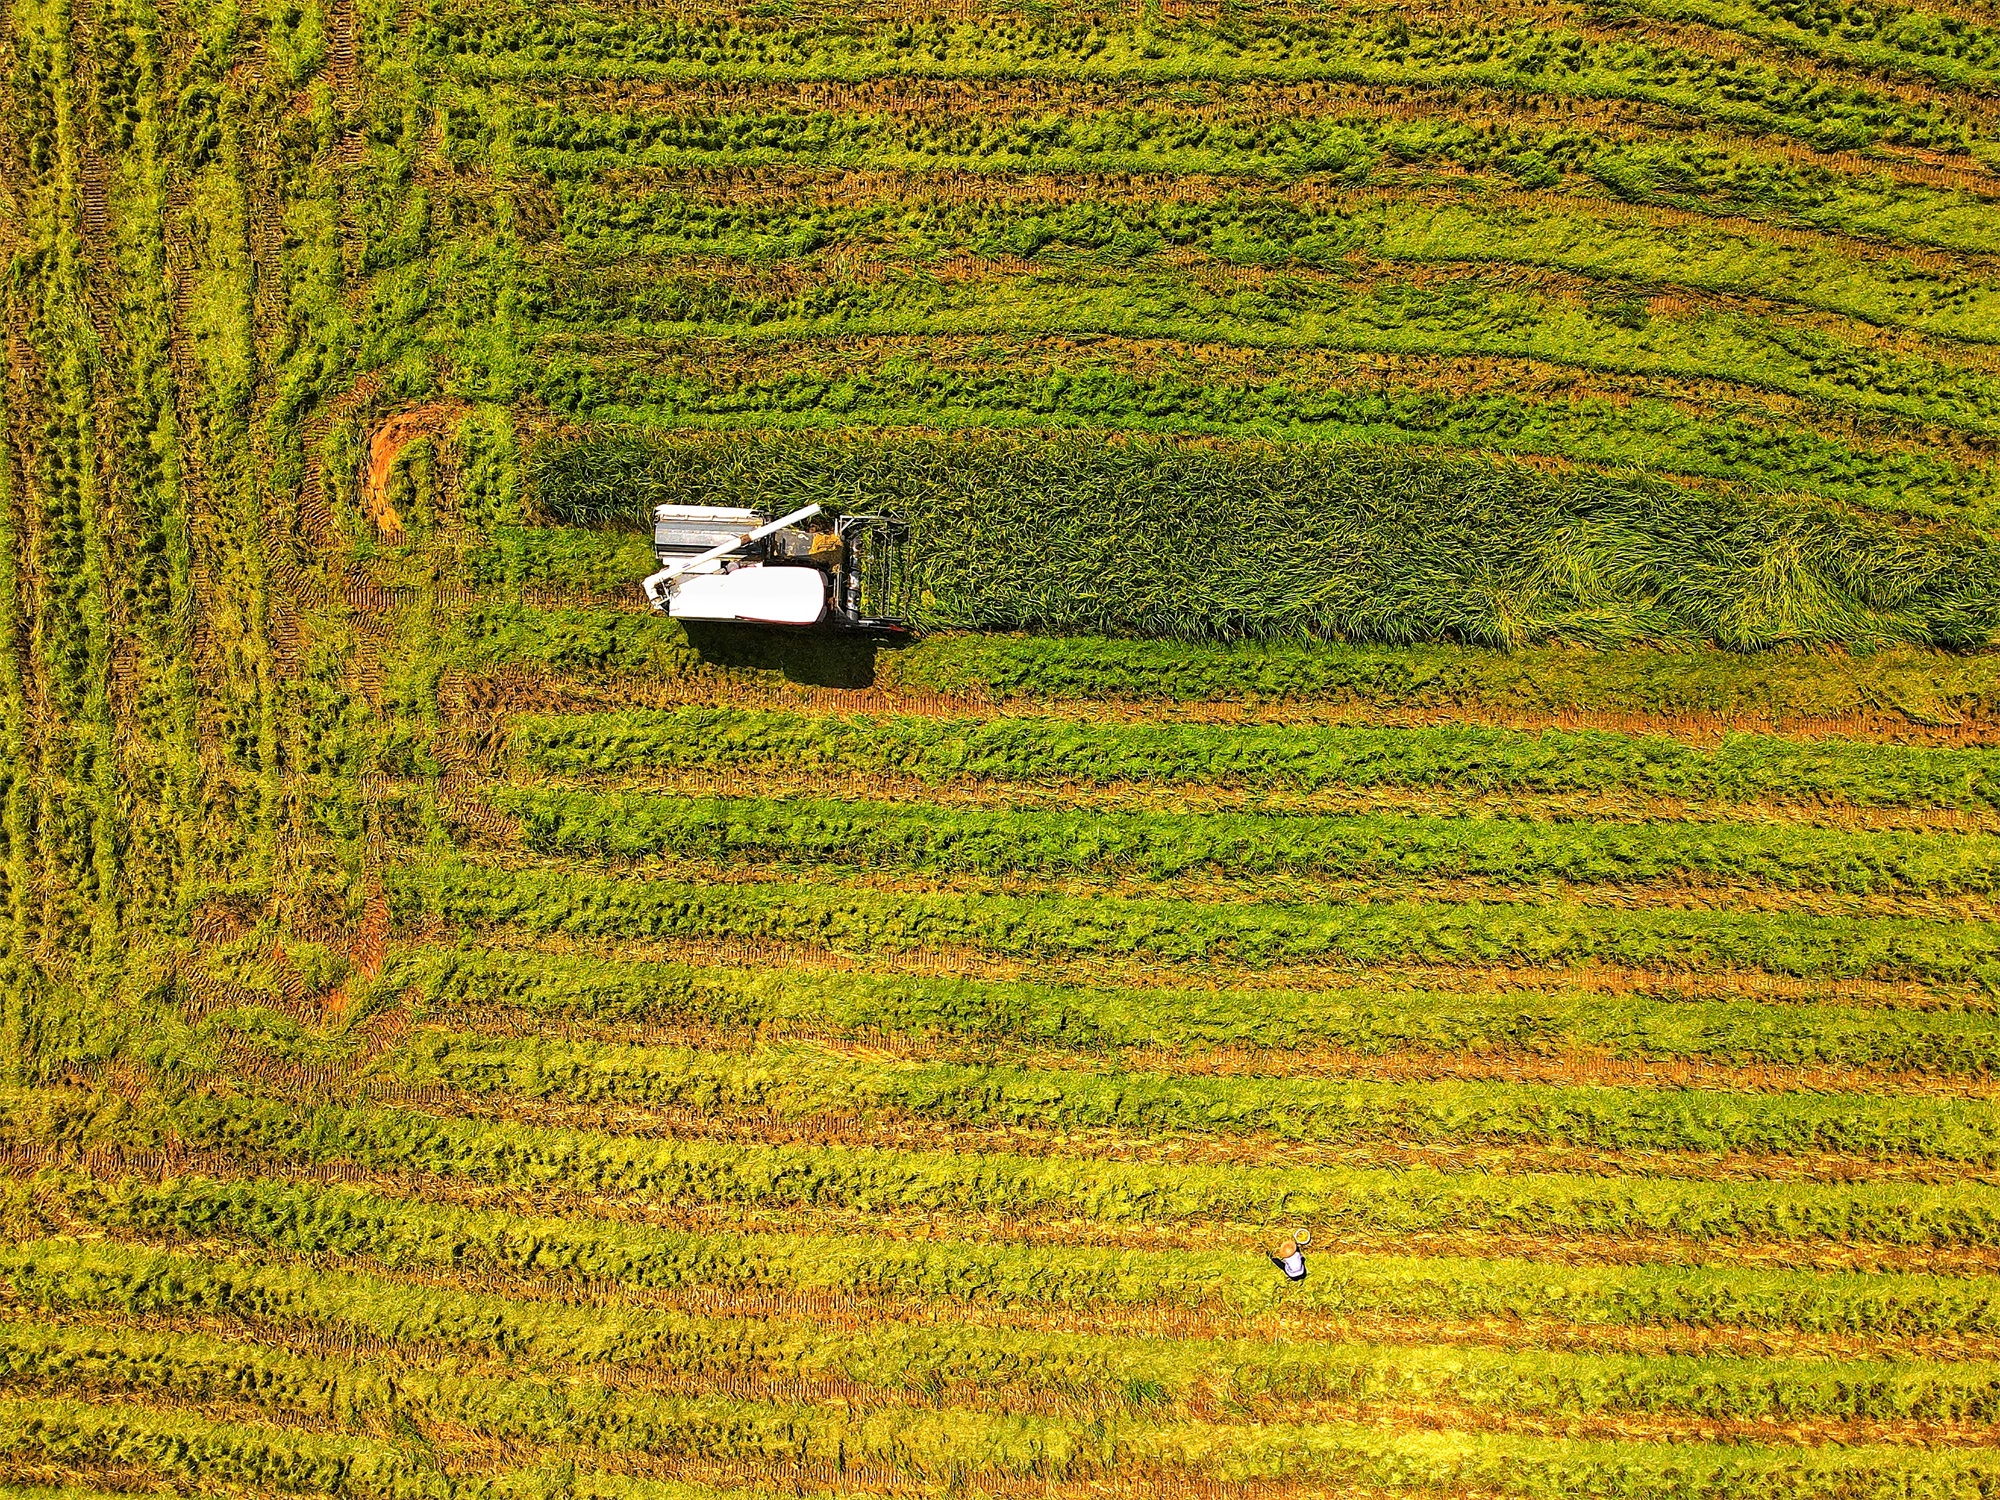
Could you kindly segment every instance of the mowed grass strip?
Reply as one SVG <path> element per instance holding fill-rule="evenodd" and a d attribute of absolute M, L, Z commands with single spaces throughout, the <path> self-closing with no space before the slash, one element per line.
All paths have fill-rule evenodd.
<path fill-rule="evenodd" d="M 664 855 L 690 860 L 833 865 L 990 876 L 1015 874 L 1165 881 L 1192 875 L 1253 880 L 1311 875 L 1376 881 L 1481 880 L 1505 884 L 1745 884 L 1859 895 L 1898 892 L 1986 894 L 2000 888 L 2000 836 L 1842 831 L 1795 824 L 1671 823 L 1634 824 L 1382 814 L 1130 813 L 939 807 L 850 799 L 672 796 L 498 785 L 484 793 L 491 806 L 520 820 L 520 841 L 537 853 L 625 859 Z"/>
<path fill-rule="evenodd" d="M 1278 1312 L 1367 1319 L 1388 1317 L 1498 1322 L 1503 1327 L 1553 1322 L 1590 1327 L 1702 1328 L 1805 1335 L 1951 1339 L 2000 1333 L 2000 1277 L 1643 1264 L 1563 1265 L 1522 1259 L 1317 1252 L 1305 1283 L 1285 1284 L 1258 1254 L 1176 1249 L 1106 1249 L 864 1234 L 784 1235 L 697 1232 L 588 1216 L 560 1217 L 443 1204 L 339 1185 L 189 1175 L 162 1181 L 45 1173 L 7 1183 L 10 1196 L 111 1233 L 170 1243 L 233 1244 L 325 1265 L 337 1258 L 422 1277 L 495 1275 L 510 1286 L 527 1278 L 553 1296 L 615 1287 L 628 1295 L 704 1290 L 912 1301 L 1045 1317 L 1103 1309 L 1258 1316 Z"/>
<path fill-rule="evenodd" d="M 324 1329 L 426 1355 L 441 1349 L 502 1359 L 512 1367 L 554 1371 L 591 1369 L 696 1379 L 718 1376 L 850 1381 L 874 1391 L 873 1401 L 933 1400 L 943 1386 L 959 1404 L 989 1405 L 1023 1396 L 1090 1408 L 1259 1404 L 1262 1415 L 1299 1401 L 1451 1403 L 1503 1415 L 1564 1418 L 1641 1412 L 1737 1421 L 1861 1420 L 1972 1423 L 2000 1419 L 2000 1366 L 1990 1362 L 1860 1361 L 1583 1355 L 1536 1350 L 1196 1338 L 1176 1340 L 872 1319 L 859 1328 L 796 1318 L 715 1317 L 597 1302 L 587 1305 L 422 1285 L 295 1262 L 270 1263 L 161 1252 L 145 1247 L 57 1240 L 0 1247 L 0 1268 L 20 1308 L 67 1315 L 240 1319 L 275 1331 Z"/>
<path fill-rule="evenodd" d="M 1366 966 L 1479 964 L 1524 967 L 1603 965 L 1668 972 L 1753 970 L 1802 978 L 1903 979 L 1944 984 L 2000 981 L 2000 924 L 1907 918 L 1587 906 L 1572 902 L 1199 902 L 1107 896 L 973 894 L 765 880 L 738 883 L 650 880 L 550 869 L 513 869 L 456 863 L 394 868 L 384 876 L 391 920 L 401 932 L 432 927 L 664 939 L 785 941 L 854 955 L 967 951 L 1025 960 L 1131 960 L 1196 968 L 1292 965 Z"/>
<path fill-rule="evenodd" d="M 913 777 L 927 782 L 974 781 L 1101 785 L 1137 782 L 1300 790 L 1334 787 L 1450 787 L 1466 792 L 1553 794 L 1628 791 L 1665 798 L 1732 803 L 1771 801 L 1883 807 L 1982 808 L 2000 806 L 2000 749 L 1921 747 L 1731 734 L 1711 751 L 1668 738 L 1592 731 L 1522 731 L 1464 726 L 1404 729 L 1357 726 L 1088 722 L 1045 716 L 952 719 L 910 716 L 857 716 L 724 707 L 562 716 L 524 715 L 514 721 L 509 745 L 521 770 L 582 775 L 643 769 L 781 769 Z"/>
<path fill-rule="evenodd" d="M 419 1110 L 370 1107 L 304 1109 L 283 1100 L 192 1098 L 118 1129 L 132 1150 L 171 1144 L 257 1163 L 346 1163 L 367 1170 L 533 1191 L 554 1188 L 685 1209 L 704 1204 L 752 1208 L 837 1207 L 864 1214 L 910 1211 L 1172 1226 L 1248 1224 L 1304 1216 L 1335 1234 L 1514 1233 L 1568 1240 L 1607 1236 L 1911 1246 L 2000 1246 L 2000 1188 L 1989 1184 L 1842 1183 L 1691 1180 L 1540 1172 L 1507 1175 L 1351 1168 L 1168 1165 L 1005 1153 L 633 1138 L 610 1132 L 448 1118 Z"/>
<path fill-rule="evenodd" d="M 445 1087 L 478 1095 L 800 1120 L 819 1116 L 914 1117 L 944 1124 L 1256 1137 L 1333 1147 L 1370 1142 L 1547 1145 L 1625 1152 L 1735 1152 L 1769 1156 L 1828 1154 L 2000 1164 L 2000 1102 L 1823 1094 L 1744 1094 L 1675 1089 L 1560 1088 L 1518 1083 L 1383 1083 L 908 1062 L 794 1044 L 737 1052 L 531 1040 L 433 1032 L 418 1034 L 381 1066 L 401 1084 Z"/>
<path fill-rule="evenodd" d="M 57 1382 L 102 1397 L 252 1405 L 272 1417 L 384 1421 L 440 1434 L 468 1432 L 514 1450 L 525 1444 L 713 1462 L 884 1468 L 933 1483 L 956 1475 L 1076 1481 L 1128 1472 L 1163 1479 L 1198 1470 L 1229 1480 L 1291 1479 L 1384 1488 L 1469 1488 L 1514 1495 L 1575 1494 L 1670 1496 L 1754 1492 L 1778 1496 L 1868 1493 L 1974 1493 L 2000 1478 L 2000 1455 L 1990 1450 L 1876 1446 L 1793 1448 L 1730 1444 L 1607 1444 L 1468 1433 L 1383 1434 L 1379 1429 L 1335 1422 L 1229 1424 L 1111 1415 L 1087 1424 L 1068 1418 L 914 1406 L 856 1411 L 846 1402 L 817 1405 L 626 1392 L 590 1382 L 493 1377 L 349 1358 L 312 1358 L 201 1335 L 75 1326 L 52 1328 L 0 1323 L 0 1360 L 17 1386 Z M 162 1446 L 157 1424 L 200 1422 L 178 1412 L 140 1416 L 55 1402 L 34 1414 L 0 1401 L 0 1454 L 41 1457 L 54 1440 L 73 1451 L 116 1450 L 142 1433 L 137 1448 L 208 1447 L 191 1434 Z M 345 1467 L 331 1466 L 332 1440 L 294 1437 L 314 1483 L 279 1485 L 324 1494 L 363 1492 Z M 236 1426 L 237 1441 L 211 1444 L 247 1467 L 254 1440 Z M 368 1473 L 394 1472 L 370 1444 Z"/>
<path fill-rule="evenodd" d="M 1839 1004 L 1773 1004 L 1559 990 L 1451 990 L 1381 984 L 1322 989 L 1097 987 L 906 975 L 807 967 L 702 966 L 520 951 L 412 946 L 393 948 L 377 981 L 383 994 L 408 994 L 424 1012 L 480 1020 L 502 1011 L 533 1023 L 687 1025 L 745 1033 L 806 1027 L 868 1040 L 889 1037 L 1102 1054 L 1132 1048 L 1196 1054 L 1215 1048 L 1340 1049 L 1375 1058 L 1421 1053 L 1558 1057 L 1581 1051 L 1621 1058 L 1787 1068 L 1838 1068 L 1980 1079 L 2000 1069 L 2000 1025 L 1984 1010 L 1896 1008 Z"/>

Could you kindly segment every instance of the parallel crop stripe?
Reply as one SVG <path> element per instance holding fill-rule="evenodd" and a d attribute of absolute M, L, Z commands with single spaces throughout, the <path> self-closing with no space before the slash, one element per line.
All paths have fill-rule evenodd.
<path fill-rule="evenodd" d="M 95 1405 L 35 1392 L 19 1399 L 0 1397 L 0 1456 L 24 1465 L 93 1471 L 135 1470 L 192 1489 L 227 1483 L 251 1489 L 353 1500 L 453 1500 L 456 1490 L 433 1465 L 423 1465 L 392 1444 L 365 1437 L 294 1431 L 261 1424 L 217 1422 L 187 1411 L 155 1411 L 139 1405 Z"/>
<path fill-rule="evenodd" d="M 1896 1009 L 1833 1004 L 1789 1005 L 1539 990 L 1458 992 L 1377 986 L 1300 990 L 1269 988 L 1112 988 L 925 977 L 791 966 L 780 969 L 623 961 L 490 949 L 408 947 L 393 949 L 377 982 L 387 992 L 414 991 L 433 1010 L 478 1016 L 502 1008 L 548 1020 L 702 1025 L 750 1032 L 766 1026 L 811 1026 L 858 1036 L 932 1037 L 1094 1052 L 1139 1047 L 1191 1052 L 1211 1047 L 1340 1048 L 1375 1057 L 1412 1051 L 1557 1055 L 1576 1049 L 1600 1050 L 1621 1058 L 1706 1060 L 1733 1064 L 1897 1070 L 1964 1078 L 2000 1072 L 2000 1027 L 1982 1011 Z"/>
<path fill-rule="evenodd" d="M 907 1114 L 947 1123 L 1255 1135 L 1331 1146 L 1385 1138 L 1426 1143 L 1489 1142 L 1552 1144 L 1625 1151 L 1832 1153 L 2000 1164 L 2000 1103 L 1869 1096 L 1563 1088 L 1507 1083 L 1396 1084 L 994 1067 L 856 1058 L 798 1044 L 739 1053 L 519 1040 L 421 1033 L 392 1059 L 399 1080 L 498 1095 L 799 1118 L 823 1114 Z"/>
<path fill-rule="evenodd" d="M 1166 879 L 1197 872 L 1242 877 L 1312 873 L 1361 879 L 1481 879 L 1502 882 L 1740 882 L 1860 894 L 1885 891 L 1990 892 L 2000 888 L 2000 836 L 1851 832 L 1793 825 L 1647 823 L 1630 825 L 1498 818 L 1062 812 L 973 808 L 937 809 L 898 803 L 824 799 L 694 798 L 497 786 L 485 794 L 492 806 L 521 819 L 523 842 L 541 853 L 631 858 L 664 852 L 691 859 L 813 862 L 993 875 L 1015 873 Z"/>
<path fill-rule="evenodd" d="M 1243 1400 L 1445 1401 L 1525 1415 L 1574 1416 L 1623 1411 L 1687 1413 L 1721 1419 L 1849 1419 L 1984 1423 L 2000 1417 L 2000 1364 L 1671 1358 L 1554 1354 L 1538 1351 L 1200 1339 L 1170 1340 L 871 1320 L 859 1329 L 791 1319 L 706 1317 L 601 1304 L 581 1306 L 419 1286 L 308 1265 L 229 1262 L 109 1244 L 53 1241 L 0 1248 L 0 1267 L 22 1304 L 45 1310 L 151 1316 L 233 1316 L 279 1327 L 312 1323 L 423 1350 L 441 1345 L 542 1367 L 638 1366 L 690 1376 L 748 1372 L 765 1378 L 836 1377 L 893 1394 L 928 1391 L 937 1383 L 1029 1390 L 1070 1399 L 1085 1394 L 1115 1406 L 1133 1386 L 1154 1387 L 1180 1403 L 1218 1391 Z"/>
<path fill-rule="evenodd" d="M 1042 716 L 963 720 L 794 713 L 720 708 L 518 718 L 510 741 L 523 767 L 566 774 L 650 767 L 726 769 L 768 767 L 1007 782 L 1108 784 L 1134 781 L 1299 790 L 1336 786 L 1449 786 L 1465 792 L 1575 793 L 1629 790 L 1660 797 L 1727 802 L 1794 800 L 1867 806 L 1972 808 L 2000 806 L 2000 750 L 1928 748 L 1732 734 L 1713 752 L 1661 737 L 1549 730 L 1536 733 L 1469 727 L 1403 729 L 1345 726 L 1081 723 Z"/>
<path fill-rule="evenodd" d="M 1738 64 L 1723 81 L 1714 65 L 1683 52 L 1605 54 L 1556 69 L 1515 67 L 1515 59 L 1467 61 L 1444 55 L 1418 60 L 1354 51 L 1311 58 L 1233 58 L 1214 53 L 1163 59 L 994 56 L 939 62 L 881 49 L 875 55 L 805 61 L 724 62 L 603 60 L 572 54 L 552 63 L 519 56 L 459 62 L 460 78 L 490 84 L 552 77 L 622 79 L 669 84 L 859 83 L 878 80 L 1091 81 L 1126 85 L 1340 83 L 1433 91 L 1476 89 L 1590 99 L 1627 99 L 1665 106 L 1745 130 L 1814 137 L 1834 112 L 1859 124 L 1862 137 L 1970 141 L 1964 112 L 1936 105 L 1907 106 L 1878 92 L 1831 87 L 1759 68 L 1752 78 Z M 1315 167 L 1311 145 L 1281 121 L 1245 121 L 1240 131 L 1220 131 L 1200 119 L 1156 133 L 1120 154 L 1152 165 L 1171 153 L 1188 160 L 1183 170 L 1257 169 L 1294 174 Z M 616 136 L 600 128 L 593 136 L 559 135 L 541 124 L 544 117 L 523 119 L 518 159 L 545 169 L 577 154 L 614 159 Z M 714 131 L 708 150 L 742 165 L 793 159 L 810 142 L 752 130 Z M 1021 167 L 1027 152 L 995 130 L 990 137 L 976 128 L 934 133 L 935 155 L 950 151 L 995 167 Z M 820 158 L 845 163 L 850 141 L 836 123 L 815 120 Z M 1100 153 L 1086 140 L 1035 155 L 1090 169 Z M 660 146 L 637 136 L 623 150 L 651 162 L 663 154 Z M 1694 79 L 1660 84 L 1650 68 L 1688 69 Z"/>
<path fill-rule="evenodd" d="M 1855 657 L 1714 651 L 1697 655 L 1646 650 L 1527 649 L 1506 653 L 1447 645 L 1382 646 L 1292 641 L 1215 644 L 1119 638 L 936 634 L 879 661 L 877 677 L 898 687 L 1045 706 L 1052 701 L 1315 703 L 1450 714 L 1478 706 L 1526 715 L 1596 711 L 1672 717 L 1833 720 L 1874 712 L 1918 726 L 1978 724 L 2000 717 L 2000 658 L 1900 650 Z M 504 533 L 522 549 L 559 559 L 575 548 L 605 554 L 624 540 L 553 529 Z"/>
<path fill-rule="evenodd" d="M 440 1118 L 420 1111 L 368 1108 L 302 1110 L 262 1100 L 189 1099 L 154 1126 L 192 1148 L 313 1162 L 350 1162 L 373 1170 L 420 1173 L 531 1189 L 552 1186 L 675 1204 L 838 1205 L 864 1213 L 914 1209 L 1081 1218 L 1102 1223 L 1230 1223 L 1305 1215 L 1336 1233 L 1515 1232 L 1566 1238 L 1645 1235 L 1906 1245 L 2000 1246 L 2000 1187 L 1984 1185 L 1766 1183 L 1527 1173 L 1509 1176 L 1355 1169 L 1174 1166 L 1004 1154 L 633 1139 L 608 1133 Z"/>
<path fill-rule="evenodd" d="M 1901 1337 L 2000 1334 L 2000 1278 L 1659 1265 L 1547 1265 L 1521 1259 L 1318 1253 L 1306 1283 L 1287 1287 L 1254 1255 L 1182 1250 L 1104 1250 L 975 1241 L 906 1240 L 861 1234 L 780 1236 L 697 1233 L 607 1219 L 538 1216 L 438 1204 L 349 1188 L 260 1179 L 183 1177 L 162 1183 L 42 1176 L 18 1188 L 114 1233 L 178 1240 L 221 1240 L 314 1259 L 349 1257 L 420 1275 L 481 1273 L 544 1278 L 556 1286 L 615 1286 L 636 1292 L 699 1288 L 955 1301 L 1045 1313 L 1095 1307 L 1178 1309 L 1217 1307 L 1245 1317 L 1289 1308 L 1331 1316 L 1546 1320 L 1605 1326 L 1689 1326 Z"/>
<path fill-rule="evenodd" d="M 799 943 L 862 954 L 968 950 L 1019 959 L 1132 959 L 1197 966 L 1479 964 L 1530 966 L 1604 964 L 1672 971 L 1756 970 L 1806 978 L 1894 978 L 1949 983 L 2000 978 L 2000 924 L 1901 918 L 1814 917 L 1785 913 L 1604 908 L 1561 902 L 1198 903 L 1111 897 L 1024 896 L 892 891 L 825 883 L 648 881 L 541 869 L 515 870 L 459 864 L 397 867 L 385 877 L 392 920 L 405 928 L 420 924 L 695 940 L 740 939 Z"/>
<path fill-rule="evenodd" d="M 1633 377 L 1657 384 L 1686 381 L 1721 382 L 1802 402 L 1933 424 L 1985 444 L 2000 436 L 2000 378 L 1980 367 L 1994 348 L 1931 341 L 1895 358 L 1871 346 L 1873 330 L 1859 330 L 1841 345 L 1814 329 L 1815 358 L 1794 350 L 1805 340 L 1786 323 L 1727 308 L 1656 325 L 1648 338 L 1607 335 L 1552 298 L 1488 291 L 1489 312 L 1476 323 L 1443 309 L 1404 313 L 1405 321 L 1389 327 L 1381 305 L 1410 308 L 1385 297 L 1321 302 L 1277 325 L 1237 311 L 1188 277 L 1163 272 L 1120 282 L 1084 282 L 1046 270 L 1022 276 L 1017 282 L 965 283 L 909 277 L 880 286 L 845 285 L 826 294 L 826 307 L 792 305 L 764 321 L 730 308 L 709 315 L 621 321 L 582 332 L 555 319 L 523 330 L 544 358 L 572 351 L 613 353 L 605 372 L 621 380 L 653 370 L 692 339 L 723 336 L 751 352 L 790 341 L 915 337 L 973 339 L 999 332 L 1059 339 L 1100 338 L 1216 343 L 1273 356 L 1348 354 L 1534 360 L 1592 375 Z M 1855 377 L 1872 364 L 1891 366 L 1872 381 Z"/>
<path fill-rule="evenodd" d="M 1235 713 L 1264 725 L 1371 721 L 1378 732 L 1399 722 L 1489 725 L 1529 734 L 1581 715 L 1603 730 L 1686 739 L 1692 734 L 1792 723 L 1807 740 L 1825 739 L 1837 725 L 1847 745 L 1906 734 L 1975 745 L 1994 739 L 2000 687 L 1968 668 L 1955 676 L 1916 665 L 1809 684 L 1775 668 L 1763 680 L 1698 659 L 1683 670 L 1708 682 L 1663 682 L 1628 652 L 1601 651 L 1576 661 L 1523 647 L 1514 669 L 1442 659 L 1402 670 L 1353 646 L 1339 654 L 1305 645 L 1205 649 L 1169 639 L 1134 642 L 1070 641 L 1071 651 L 973 652 L 956 636 L 941 636 L 935 649 L 876 664 L 877 682 L 905 716 L 965 716 L 982 700 L 995 715 L 1130 722 L 1141 712 L 1215 720 Z M 643 677 L 692 704 L 705 698 L 743 712 L 764 692 L 781 708 L 791 690 L 765 675 L 705 662 L 675 623 L 648 612 L 586 603 L 630 584 L 648 566 L 610 550 L 576 556 L 566 548 L 487 556 L 486 598 L 460 615 L 458 655 L 466 666 L 536 665 L 554 676 L 543 684 L 599 708 L 624 701 L 606 675 Z M 541 604 L 508 603 L 516 588 L 533 590 Z M 539 720 L 590 710 L 540 708 Z"/>
<path fill-rule="evenodd" d="M 1428 182 L 1418 196 L 1384 184 L 1365 196 L 1314 202 L 1237 182 L 1240 197 L 1217 202 L 1168 197 L 1147 201 L 1120 181 L 1100 183 L 1080 206 L 1072 191 L 1049 192 L 1038 174 L 989 183 L 985 201 L 932 215 L 923 235 L 886 230 L 887 210 L 958 186 L 913 173 L 855 203 L 844 190 L 838 207 L 803 196 L 724 214 L 669 191 L 635 196 L 628 177 L 610 191 L 584 183 L 567 198 L 564 216 L 566 249 L 589 264 L 615 257 L 711 270 L 720 258 L 769 273 L 773 245 L 795 251 L 788 264 L 810 276 L 819 274 L 819 251 L 796 255 L 814 233 L 906 266 L 948 267 L 954 252 L 1043 255 L 1048 249 L 1098 250 L 1112 234 L 1153 253 L 1168 240 L 1233 266 L 1331 267 L 1349 255 L 1378 262 L 1527 264 L 1724 295 L 1757 296 L 1948 338 L 2000 342 L 2000 288 L 1978 265 L 1919 266 L 1821 236 L 1811 241 L 1739 220 L 1724 225 L 1604 200 L 1579 213 L 1576 199 L 1509 193 L 1505 177 L 1444 204 Z M 1115 220 L 1103 200 L 1116 198 Z M 1258 222 L 1260 207 L 1276 225 Z"/>
<path fill-rule="evenodd" d="M 1225 1479 L 1298 1479 L 1363 1486 L 1472 1489 L 1524 1496 L 1575 1494 L 1659 1497 L 1754 1492 L 1777 1497 L 1866 1492 L 1974 1494 L 2000 1480 L 2000 1453 L 1972 1448 L 1930 1452 L 1907 1446 L 1800 1449 L 1730 1444 L 1607 1444 L 1463 1433 L 1393 1435 L 1345 1423 L 1231 1425 L 1109 1417 L 1093 1422 L 915 1407 L 853 1412 L 843 1405 L 810 1406 L 620 1392 L 585 1383 L 557 1385 L 400 1367 L 392 1375 L 362 1361 L 306 1358 L 200 1336 L 0 1324 L 0 1360 L 18 1382 L 66 1381 L 109 1395 L 140 1393 L 187 1402 L 245 1398 L 279 1416 L 403 1418 L 434 1430 L 447 1424 L 511 1444 L 558 1444 L 683 1459 L 885 1465 L 927 1481 L 973 1473 L 1076 1480 L 1132 1470 L 1160 1476 L 1204 1468 Z M 0 1401 L 0 1452 L 42 1457 L 52 1436 L 124 1425 L 86 1408 Z M 321 1447 L 308 1484 L 283 1486 L 332 1494 L 351 1492 L 349 1466 L 327 1462 L 328 1439 L 293 1439 Z M 152 1430 L 191 1419 L 149 1414 Z M 142 1446 L 202 1448 L 199 1437 Z"/>

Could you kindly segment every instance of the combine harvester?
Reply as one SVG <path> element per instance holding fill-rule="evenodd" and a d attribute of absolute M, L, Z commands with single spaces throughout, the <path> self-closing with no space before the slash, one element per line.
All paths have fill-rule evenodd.
<path fill-rule="evenodd" d="M 662 567 L 642 582 L 650 605 L 676 619 L 895 633 L 908 629 L 903 615 L 908 589 L 906 547 L 908 527 L 885 516 L 845 515 L 810 528 L 804 524 L 823 514 L 817 503 L 772 521 L 742 508 L 660 505 L 654 514 L 654 549 Z"/>

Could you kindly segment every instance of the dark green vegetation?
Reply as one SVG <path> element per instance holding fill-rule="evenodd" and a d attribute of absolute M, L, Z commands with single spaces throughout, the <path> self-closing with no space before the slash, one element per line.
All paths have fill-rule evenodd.
<path fill-rule="evenodd" d="M 1348 447 L 1216 448 L 1102 439 L 895 436 L 837 440 L 788 433 L 754 438 L 680 438 L 606 452 L 594 439 L 550 446 L 532 477 L 551 514 L 622 520 L 657 503 L 763 504 L 770 498 L 902 516 L 912 523 L 923 595 L 913 617 L 925 626 L 1125 633 L 1171 637 L 1310 636 L 1403 643 L 1443 639 L 1507 646 L 1558 638 L 1601 644 L 1643 640 L 1755 647 L 1784 643 L 1984 645 L 2000 623 L 2000 549 L 1965 524 L 1910 525 L 1792 497 L 1781 501 L 1595 474 L 1554 477 L 1522 465 Z"/>
<path fill-rule="evenodd" d="M 1469 6 L 534 5 L 509 0 L 10 0 L 0 32 L 0 1047 L 0 1500 L 140 1494 L 404 1500 L 763 1500 L 774 1495 L 1229 1500 L 1331 1494 L 1621 1500 L 1949 1500 L 2000 1493 L 2000 551 L 2000 16 L 1983 0 L 1910 11 L 1744 0 Z M 686 500 L 900 511 L 916 530 L 921 640 L 898 644 L 693 629 L 634 610 L 644 506 Z M 1261 1257 L 1296 1229 L 1315 1235 L 1302 1285 Z"/>

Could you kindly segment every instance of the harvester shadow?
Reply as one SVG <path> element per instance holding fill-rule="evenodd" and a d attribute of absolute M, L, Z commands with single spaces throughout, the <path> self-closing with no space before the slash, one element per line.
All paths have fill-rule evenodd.
<path fill-rule="evenodd" d="M 874 686 L 879 639 L 862 635 L 822 635 L 778 628 L 684 620 L 687 639 L 705 663 L 724 668 L 781 673 L 788 681 L 804 685 L 837 688 L 866 688 Z"/>

